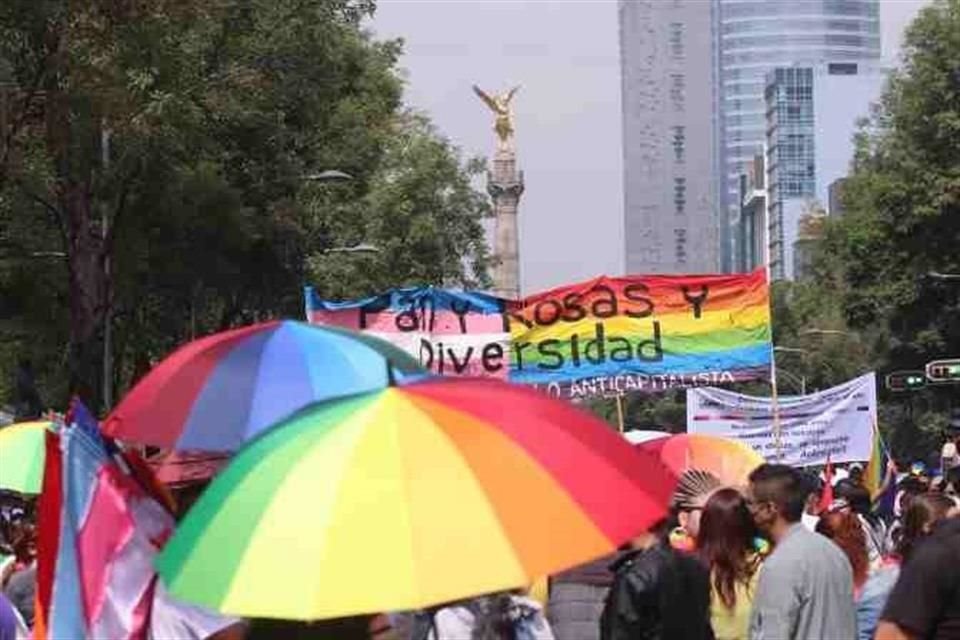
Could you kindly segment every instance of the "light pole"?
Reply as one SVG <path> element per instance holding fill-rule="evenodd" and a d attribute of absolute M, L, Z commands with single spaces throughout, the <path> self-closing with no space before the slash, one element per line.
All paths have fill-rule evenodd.
<path fill-rule="evenodd" d="M 774 352 L 791 353 L 801 354 L 801 358 L 809 353 L 806 349 L 790 347 L 774 346 L 773 348 Z M 794 378 L 794 382 L 798 379 L 800 382 L 799 388 L 800 386 L 801 395 L 806 395 L 806 376 L 802 375 L 798 376 L 787 371 L 781 368 L 777 368 L 782 372 Z"/>
<path fill-rule="evenodd" d="M 335 247 L 321 251 L 324 255 L 329 254 L 376 254 L 381 253 L 381 249 L 379 247 L 363 242 L 356 245 L 340 247 Z"/>
<path fill-rule="evenodd" d="M 335 169 L 329 169 L 313 174 L 303 176 L 303 180 L 308 181 L 328 182 L 335 181 L 345 181 L 354 179 L 351 174 Z"/>
<path fill-rule="evenodd" d="M 828 329 L 811 328 L 800 331 L 800 335 L 829 335 L 856 336 L 858 335 L 848 331 Z"/>
<path fill-rule="evenodd" d="M 950 273 L 943 273 L 934 271 L 930 271 L 925 274 L 930 278 L 941 281 L 960 281 L 960 274 Z"/>

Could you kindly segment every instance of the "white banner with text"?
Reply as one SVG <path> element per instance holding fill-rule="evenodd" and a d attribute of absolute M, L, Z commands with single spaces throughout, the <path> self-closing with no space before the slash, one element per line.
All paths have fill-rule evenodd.
<path fill-rule="evenodd" d="M 779 462 L 795 466 L 824 465 L 829 458 L 832 462 L 864 461 L 870 459 L 873 431 L 877 418 L 876 375 L 871 372 L 838 386 L 810 395 L 780 397 L 779 404 L 781 434 L 779 456 L 774 424 L 773 404 L 770 398 L 749 396 L 711 387 L 687 389 L 687 431 L 735 439 L 750 445 L 769 462 Z"/>

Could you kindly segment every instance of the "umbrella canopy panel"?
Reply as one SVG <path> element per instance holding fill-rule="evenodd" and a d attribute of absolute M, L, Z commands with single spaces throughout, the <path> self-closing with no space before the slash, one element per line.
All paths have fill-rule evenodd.
<path fill-rule="evenodd" d="M 533 391 L 490 380 L 420 383 L 311 407 L 268 432 L 237 454 L 197 503 L 164 550 L 157 567 L 174 595 L 227 612 L 248 616 L 314 619 L 388 610 L 407 610 L 522 585 L 607 553 L 663 516 L 676 479 L 655 457 L 637 453 L 611 429 L 590 416 Z"/>

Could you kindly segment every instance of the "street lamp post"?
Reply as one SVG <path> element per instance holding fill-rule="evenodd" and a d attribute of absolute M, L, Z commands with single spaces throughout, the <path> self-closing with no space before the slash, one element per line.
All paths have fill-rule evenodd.
<path fill-rule="evenodd" d="M 321 251 L 324 255 L 329 254 L 374 254 L 381 253 L 381 249 L 378 247 L 364 242 L 357 244 L 358 245 L 339 247 L 335 247 Z"/>
<path fill-rule="evenodd" d="M 944 273 L 933 271 L 929 271 L 926 275 L 931 278 L 936 280 L 943 281 L 960 281 L 960 274 L 956 273 Z"/>
<path fill-rule="evenodd" d="M 811 328 L 800 331 L 800 335 L 834 335 L 851 336 L 855 337 L 857 334 L 847 331 L 830 329 Z"/>
<path fill-rule="evenodd" d="M 774 346 L 773 348 L 774 352 L 791 353 L 801 354 L 801 358 L 809 353 L 807 349 L 779 346 Z M 800 386 L 801 395 L 806 395 L 806 376 L 793 374 L 779 367 L 780 371 L 794 378 L 794 385 L 796 388 L 796 380 L 800 380 Z"/>

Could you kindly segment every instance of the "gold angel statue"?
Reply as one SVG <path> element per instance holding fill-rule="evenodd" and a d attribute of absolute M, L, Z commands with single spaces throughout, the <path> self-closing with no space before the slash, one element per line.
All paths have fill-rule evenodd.
<path fill-rule="evenodd" d="M 500 147 L 505 149 L 512 148 L 512 142 L 514 131 L 512 120 L 512 113 L 510 105 L 512 99 L 520 87 L 514 87 L 506 93 L 495 94 L 490 96 L 476 85 L 473 85 L 473 90 L 487 105 L 496 115 L 494 129 L 499 139 Z"/>

